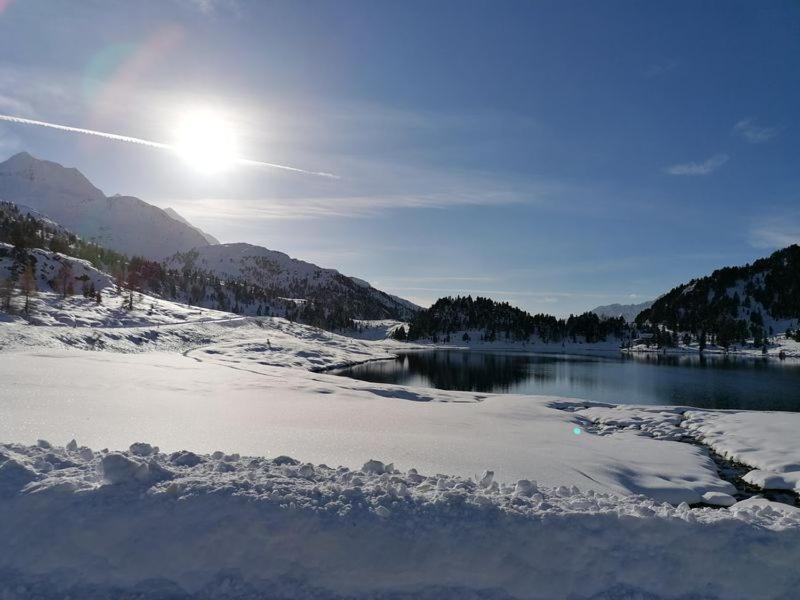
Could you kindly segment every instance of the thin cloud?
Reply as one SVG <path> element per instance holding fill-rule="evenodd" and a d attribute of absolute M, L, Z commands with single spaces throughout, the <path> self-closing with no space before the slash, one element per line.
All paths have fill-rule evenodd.
<path fill-rule="evenodd" d="M 651 79 L 659 77 L 677 68 L 678 62 L 674 60 L 668 60 L 661 63 L 655 63 L 648 66 L 644 71 L 644 75 L 647 79 Z"/>
<path fill-rule="evenodd" d="M 702 162 L 693 162 L 673 165 L 665 168 L 663 171 L 671 175 L 682 176 L 693 176 L 706 175 L 711 173 L 729 161 L 730 157 L 726 154 L 717 154 Z"/>
<path fill-rule="evenodd" d="M 755 248 L 772 250 L 786 247 L 795 244 L 800 243 L 800 224 L 797 220 L 791 221 L 785 217 L 773 218 L 764 220 L 756 224 L 749 233 L 749 244 Z"/>
<path fill-rule="evenodd" d="M 733 134 L 751 143 L 756 144 L 763 143 L 773 138 L 778 134 L 778 130 L 773 127 L 765 127 L 757 125 L 751 117 L 740 121 L 735 124 L 733 128 Z"/>
<path fill-rule="evenodd" d="M 443 209 L 453 206 L 495 206 L 521 203 L 530 200 L 528 196 L 507 192 L 490 192 L 478 193 L 471 189 L 467 190 L 425 194 L 387 194 L 379 196 L 307 197 L 250 199 L 212 198 L 188 199 L 163 199 L 157 204 L 174 206 L 188 216 L 195 214 L 203 218 L 238 220 L 297 220 L 345 217 L 350 218 L 379 216 L 388 210 L 421 208 L 426 209 Z"/>

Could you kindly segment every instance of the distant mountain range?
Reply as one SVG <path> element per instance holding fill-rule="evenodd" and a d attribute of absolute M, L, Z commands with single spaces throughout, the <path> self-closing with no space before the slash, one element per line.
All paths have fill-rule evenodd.
<path fill-rule="evenodd" d="M 356 319 L 406 319 L 421 308 L 414 304 L 376 289 L 363 280 L 290 257 L 284 253 L 245 243 L 221 244 L 216 238 L 192 225 L 172 208 L 161 209 L 134 197 L 116 195 L 108 198 L 76 169 L 38 159 L 23 151 L 0 164 L 0 200 L 14 204 L 24 213 L 62 227 L 64 231 L 130 257 L 136 256 L 160 262 L 165 268 L 181 271 L 199 271 L 202 281 L 210 282 L 206 275 L 210 274 L 235 287 L 240 298 L 229 307 L 253 313 L 270 299 L 289 299 L 306 303 L 319 322 L 324 322 L 328 315 L 336 314 L 338 323 L 343 316 Z M 210 297 L 197 297 L 201 303 L 211 304 L 215 301 Z M 243 302 L 243 293 L 251 302 Z M 245 292 L 243 286 L 255 287 Z"/>
<path fill-rule="evenodd" d="M 651 300 L 636 304 L 621 304 L 617 303 L 596 307 L 590 311 L 602 317 L 613 318 L 622 317 L 627 323 L 632 323 L 640 312 L 651 307 L 654 301 Z"/>

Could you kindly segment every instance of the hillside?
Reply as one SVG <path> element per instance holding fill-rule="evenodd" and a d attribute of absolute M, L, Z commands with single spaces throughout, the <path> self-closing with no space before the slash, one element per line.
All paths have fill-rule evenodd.
<path fill-rule="evenodd" d="M 158 259 L 208 243 L 203 233 L 171 216 L 161 209 L 134 197 L 116 195 L 108 198 L 76 169 L 64 167 L 56 163 L 35 158 L 23 151 L 0 164 L 0 199 L 38 211 L 86 239 L 130 256 L 137 255 Z"/>
<path fill-rule="evenodd" d="M 428 309 L 419 312 L 411 320 L 407 334 L 409 340 L 428 339 L 435 341 L 469 341 L 476 337 L 491 342 L 501 339 L 515 341 L 538 341 L 547 343 L 565 340 L 593 343 L 622 337 L 627 329 L 623 318 L 605 319 L 591 312 L 576 316 L 572 315 L 567 319 L 559 319 L 551 315 L 540 314 L 532 315 L 505 302 L 497 302 L 487 298 L 466 296 L 441 298 Z M 402 332 L 398 331 L 394 336 L 402 338 Z"/>
<path fill-rule="evenodd" d="M 676 333 L 687 333 L 698 338 L 713 337 L 723 346 L 753 338 L 757 346 L 767 337 L 782 334 L 788 329 L 796 327 L 800 316 L 800 246 L 793 245 L 744 266 L 722 268 L 705 277 L 699 278 L 674 288 L 654 302 L 652 306 L 637 317 L 637 325 L 662 327 Z"/>
<path fill-rule="evenodd" d="M 264 290 L 270 298 L 297 299 L 348 314 L 351 318 L 364 319 L 406 319 L 420 308 L 409 302 L 392 296 L 374 288 L 366 282 L 344 275 L 335 270 L 322 268 L 314 264 L 292 258 L 284 253 L 245 243 L 236 243 L 200 247 L 171 257 L 164 262 L 167 268 L 183 272 L 199 270 L 213 274 L 221 278 L 237 280 Z"/>
<path fill-rule="evenodd" d="M 45 264 L 64 263 L 74 259 L 94 269 L 105 278 L 103 284 L 90 285 L 81 278 L 77 268 L 59 278 L 61 295 L 86 294 L 90 296 L 111 284 L 124 289 L 130 310 L 134 308 L 137 294 L 148 293 L 165 299 L 216 310 L 254 316 L 279 316 L 329 329 L 356 331 L 361 329 L 353 320 L 376 316 L 380 319 L 403 317 L 418 309 L 412 304 L 374 289 L 365 282 L 288 257 L 284 254 L 244 244 L 208 247 L 219 249 L 213 261 L 196 251 L 173 257 L 172 265 L 137 257 L 130 258 L 85 240 L 58 224 L 29 209 L 21 209 L 15 204 L 0 201 L 0 243 L 4 243 L 0 264 L 0 283 L 22 289 L 25 269 L 30 264 L 35 272 Z M 42 291 L 54 290 L 53 275 L 61 270 L 57 264 L 34 285 L 30 280 L 26 287 Z"/>
<path fill-rule="evenodd" d="M 202 235 L 207 242 L 209 244 L 213 245 L 220 244 L 219 240 L 211 234 L 205 232 L 199 228 L 193 225 L 186 219 L 176 211 L 170 207 L 163 209 L 166 214 L 172 218 L 190 227 Z"/>

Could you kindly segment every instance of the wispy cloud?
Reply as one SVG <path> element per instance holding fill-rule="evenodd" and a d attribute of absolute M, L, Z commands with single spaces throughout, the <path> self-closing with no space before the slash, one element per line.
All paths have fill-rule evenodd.
<path fill-rule="evenodd" d="M 749 233 L 749 242 L 754 248 L 773 249 L 783 248 L 793 244 L 800 243 L 800 215 L 787 216 L 783 215 L 781 217 L 767 218 L 760 221 L 753 226 Z"/>
<path fill-rule="evenodd" d="M 649 65 L 644 71 L 644 75 L 647 79 L 651 79 L 659 77 L 677 68 L 678 62 L 674 60 L 666 60 L 666 61 Z"/>
<path fill-rule="evenodd" d="M 730 158 L 727 154 L 721 153 L 713 156 L 702 162 L 694 162 L 678 164 L 670 166 L 664 168 L 664 172 L 672 175 L 683 176 L 693 176 L 706 175 L 711 173 L 728 162 Z"/>
<path fill-rule="evenodd" d="M 455 190 L 448 192 L 425 194 L 421 193 L 393 194 L 370 196 L 314 197 L 245 199 L 218 198 L 192 199 L 164 199 L 156 204 L 174 207 L 189 218 L 195 216 L 204 218 L 257 221 L 262 220 L 293 220 L 344 217 L 376 217 L 388 210 L 421 208 L 442 209 L 454 206 L 487 206 L 515 204 L 527 201 L 529 197 L 510 192 L 496 191 Z"/>
<path fill-rule="evenodd" d="M 733 134 L 751 143 L 757 144 L 766 142 L 775 137 L 778 133 L 778 129 L 773 127 L 758 126 L 752 118 L 748 118 L 740 121 L 735 124 L 732 130 Z"/>

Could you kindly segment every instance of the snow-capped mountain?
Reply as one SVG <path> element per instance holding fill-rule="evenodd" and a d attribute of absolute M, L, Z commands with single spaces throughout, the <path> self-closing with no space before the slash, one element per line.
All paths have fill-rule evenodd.
<path fill-rule="evenodd" d="M 277 296 L 308 300 L 326 306 L 346 306 L 348 314 L 356 318 L 369 319 L 381 319 L 388 318 L 405 319 L 421 308 L 409 302 L 376 289 L 363 280 L 346 276 L 335 270 L 323 268 L 311 263 L 289 257 L 284 253 L 245 243 L 200 246 L 187 252 L 178 253 L 164 261 L 167 267 L 180 270 L 197 269 L 213 273 L 225 279 L 244 280 Z"/>
<path fill-rule="evenodd" d="M 134 197 L 118 195 L 107 197 L 76 169 L 64 167 L 56 163 L 35 158 L 23 151 L 0 164 L 0 199 L 24 206 L 43 214 L 85 238 L 130 256 L 136 255 L 157 259 L 209 243 L 203 233 L 175 218 L 163 210 Z"/>
<path fill-rule="evenodd" d="M 652 300 L 636 304 L 624 304 L 616 303 L 608 305 L 600 306 L 593 308 L 590 312 L 594 313 L 601 317 L 612 318 L 623 317 L 627 323 L 632 323 L 640 312 L 651 307 L 654 301 Z"/>
<path fill-rule="evenodd" d="M 208 244 L 215 245 L 220 244 L 220 241 L 212 235 L 191 224 L 191 223 L 176 211 L 170 207 L 168 207 L 162 210 L 174 219 L 190 227 L 202 235 Z"/>

